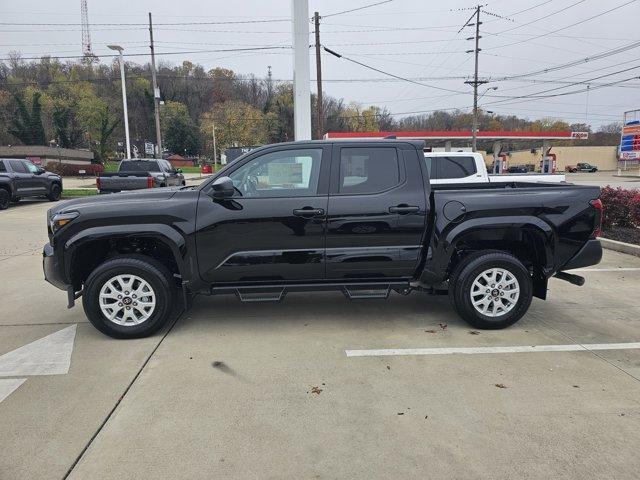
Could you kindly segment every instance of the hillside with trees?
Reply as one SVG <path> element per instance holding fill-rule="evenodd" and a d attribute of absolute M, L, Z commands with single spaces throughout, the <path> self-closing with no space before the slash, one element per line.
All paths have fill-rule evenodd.
<path fill-rule="evenodd" d="M 8 62 L 0 63 L 0 145 L 57 145 L 61 147 L 91 149 L 97 161 L 104 161 L 116 154 L 118 141 L 122 142 L 124 137 L 119 68 L 117 63 L 63 62 L 47 57 L 28 63 L 15 54 Z M 234 144 L 251 145 L 293 140 L 293 101 L 292 84 L 254 76 L 239 75 L 231 70 L 219 67 L 207 71 L 202 66 L 186 61 L 180 65 L 160 64 L 158 68 L 158 82 L 164 104 L 160 115 L 165 148 L 174 153 L 211 158 L 213 154 L 212 129 L 215 123 L 218 151 Z M 325 131 L 452 130 L 471 129 L 472 113 L 458 111 L 440 111 L 396 118 L 386 109 L 374 105 L 365 106 L 324 95 Z M 150 66 L 126 62 L 130 134 L 133 143 L 140 145 L 146 140 L 155 141 L 154 113 Z M 588 125 L 567 123 L 549 119 L 531 121 L 513 116 L 491 115 L 482 111 L 480 118 L 480 130 L 563 130 L 592 131 Z M 619 124 L 610 124 L 602 127 L 587 140 L 574 143 L 585 145 L 616 145 L 619 140 Z M 508 145 L 509 149 L 531 148 L 529 144 L 522 142 Z M 313 94 L 310 100 L 314 111 L 316 98 Z M 315 114 L 312 118 L 312 131 L 315 131 Z M 491 145 L 479 145 L 487 150 Z"/>

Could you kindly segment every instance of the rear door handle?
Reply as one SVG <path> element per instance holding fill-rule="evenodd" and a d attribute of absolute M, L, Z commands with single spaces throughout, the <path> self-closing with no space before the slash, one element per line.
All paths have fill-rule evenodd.
<path fill-rule="evenodd" d="M 418 206 L 412 206 L 405 204 L 400 204 L 400 205 L 389 207 L 388 211 L 391 213 L 397 213 L 401 214 L 416 213 L 420 211 L 420 207 Z"/>
<path fill-rule="evenodd" d="M 304 208 L 298 209 L 294 209 L 293 211 L 293 215 L 301 217 L 306 217 L 308 218 L 323 215 L 324 213 L 324 209 L 319 208 L 305 207 Z"/>

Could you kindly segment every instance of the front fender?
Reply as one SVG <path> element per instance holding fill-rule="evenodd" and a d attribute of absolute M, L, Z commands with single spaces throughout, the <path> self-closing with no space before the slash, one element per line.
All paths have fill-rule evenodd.
<path fill-rule="evenodd" d="M 71 268 L 75 254 L 79 247 L 89 242 L 104 239 L 125 238 L 129 237 L 148 238 L 152 238 L 161 242 L 167 246 L 172 252 L 180 273 L 183 278 L 188 278 L 186 255 L 186 241 L 182 234 L 169 226 L 164 224 L 143 224 L 141 225 L 128 225 L 104 226 L 88 228 L 79 232 L 68 239 L 64 244 L 65 256 L 65 267 L 67 278 L 70 278 Z"/>

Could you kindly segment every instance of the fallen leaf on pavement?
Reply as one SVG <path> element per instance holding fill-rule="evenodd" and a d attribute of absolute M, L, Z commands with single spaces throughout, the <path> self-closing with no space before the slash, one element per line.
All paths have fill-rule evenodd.
<path fill-rule="evenodd" d="M 501 383 L 497 383 L 496 382 L 495 387 L 504 389 L 508 387 L 507 386 Z"/>
<path fill-rule="evenodd" d="M 315 386 L 311 388 L 311 393 L 313 393 L 319 395 L 323 390 L 316 386 Z"/>

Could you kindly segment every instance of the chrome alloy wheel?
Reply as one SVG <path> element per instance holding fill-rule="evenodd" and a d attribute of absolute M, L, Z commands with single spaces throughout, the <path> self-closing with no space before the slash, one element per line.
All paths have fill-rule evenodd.
<path fill-rule="evenodd" d="M 143 323 L 151 317 L 156 307 L 156 300 L 154 291 L 150 284 L 139 276 L 127 274 L 113 276 L 102 287 L 99 294 L 99 305 L 103 314 L 109 321 L 122 326 L 133 326 Z"/>
<path fill-rule="evenodd" d="M 483 315 L 490 317 L 499 317 L 511 311 L 516 305 L 519 298 L 520 290 L 518 280 L 510 271 L 500 268 L 491 268 L 479 274 L 475 279 L 471 287 L 470 295 L 472 304 L 476 311 Z"/>

